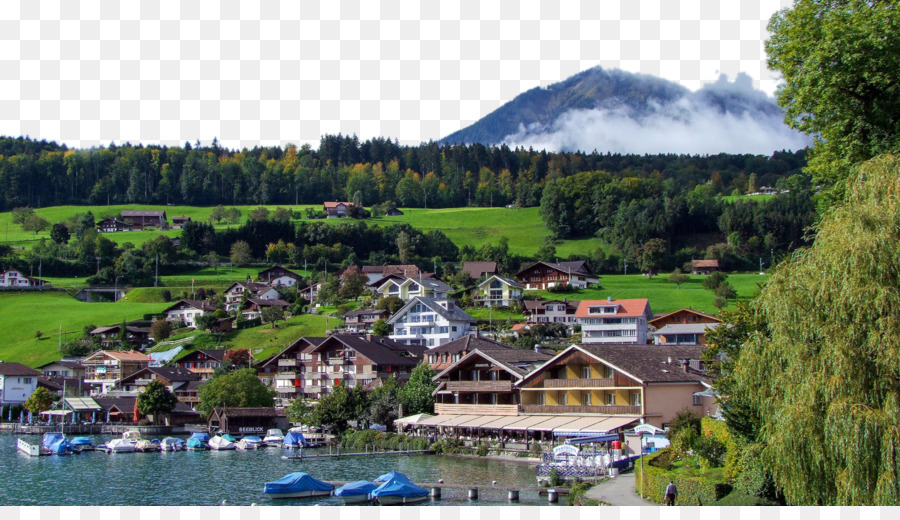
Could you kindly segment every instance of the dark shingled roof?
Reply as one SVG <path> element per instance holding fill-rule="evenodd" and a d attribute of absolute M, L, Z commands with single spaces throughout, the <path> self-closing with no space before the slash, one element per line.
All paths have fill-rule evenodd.
<path fill-rule="evenodd" d="M 525 309 L 531 311 L 538 309 L 544 309 L 547 304 L 565 304 L 567 311 L 574 313 L 581 301 L 575 300 L 571 301 L 557 300 L 544 301 L 534 300 L 524 300 Z"/>
<path fill-rule="evenodd" d="M 281 351 L 259 362 L 254 366 L 259 367 L 264 367 L 270 364 L 289 351 L 296 350 L 301 353 L 310 353 L 328 337 L 317 337 L 305 336 L 299 338 L 290 344 Z"/>
<path fill-rule="evenodd" d="M 194 351 L 187 354 L 183 357 L 177 360 L 176 362 L 191 361 L 198 356 L 196 354 L 202 353 L 211 358 L 220 362 L 224 360 L 225 355 L 227 351 L 224 349 L 200 349 Z"/>
<path fill-rule="evenodd" d="M 447 343 L 435 348 L 429 350 L 429 354 L 436 353 L 449 353 L 453 354 L 465 351 L 469 352 L 476 349 L 483 350 L 511 350 L 512 346 L 489 339 L 478 337 L 474 335 L 467 335 Z"/>
<path fill-rule="evenodd" d="M 700 360 L 705 346 L 624 345 L 612 344 L 607 345 L 599 344 L 584 344 L 575 347 L 586 352 L 644 383 L 663 382 L 686 382 L 690 381 L 703 382 L 709 381 L 709 377 L 692 369 L 687 371 L 683 367 L 681 360 Z"/>
<path fill-rule="evenodd" d="M 483 261 L 476 261 L 474 262 L 464 262 L 460 271 L 468 273 L 471 278 L 476 280 L 485 274 L 497 274 L 497 262 Z"/>
<path fill-rule="evenodd" d="M 319 345 L 315 350 L 320 351 L 327 347 L 331 341 L 337 341 L 359 353 L 379 365 L 410 366 L 414 367 L 421 361 L 424 354 L 428 349 L 418 345 L 405 345 L 385 337 L 373 336 L 371 340 L 364 336 L 345 334 L 337 334 L 330 337 Z"/>
<path fill-rule="evenodd" d="M 60 365 L 76 370 L 84 370 L 87 368 L 80 363 L 75 361 L 70 361 L 61 360 L 57 361 L 54 361 L 37 367 L 38 370 L 45 368 L 51 365 L 56 364 Z"/>
<path fill-rule="evenodd" d="M 549 354 L 532 350 L 514 349 L 508 350 L 490 350 L 485 352 L 477 351 L 484 356 L 495 361 L 499 364 L 511 371 L 517 373 L 521 377 L 527 374 L 553 357 Z"/>
<path fill-rule="evenodd" d="M 0 375 L 7 376 L 22 376 L 35 377 L 42 376 L 42 373 L 37 370 L 28 367 L 22 364 L 14 362 L 8 362 L 0 361 Z"/>

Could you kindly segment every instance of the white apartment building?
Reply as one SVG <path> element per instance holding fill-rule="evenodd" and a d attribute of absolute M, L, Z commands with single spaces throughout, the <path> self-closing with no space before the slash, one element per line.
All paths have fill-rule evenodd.
<path fill-rule="evenodd" d="M 608 343 L 622 344 L 623 343 L 644 345 L 648 343 L 648 321 L 653 318 L 648 299 L 631 299 L 613 300 L 609 298 L 605 300 L 584 300 L 580 302 L 575 315 L 582 328 L 582 344 Z"/>
<path fill-rule="evenodd" d="M 434 348 L 459 338 L 469 333 L 476 320 L 462 310 L 451 300 L 439 300 L 416 297 L 411 300 L 388 320 L 388 324 L 393 326 L 394 332 L 389 337 L 394 340 L 409 345 L 420 345 L 430 348 Z"/>

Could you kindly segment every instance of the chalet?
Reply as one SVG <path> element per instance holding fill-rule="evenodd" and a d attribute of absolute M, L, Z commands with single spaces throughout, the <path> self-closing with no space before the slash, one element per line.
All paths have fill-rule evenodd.
<path fill-rule="evenodd" d="M 246 298 L 269 300 L 274 300 L 280 298 L 279 292 L 274 288 L 266 283 L 256 282 L 235 282 L 228 288 L 223 293 L 225 300 L 225 310 L 228 312 L 236 310 L 240 308 L 242 302 Z"/>
<path fill-rule="evenodd" d="M 186 223 L 191 222 L 191 217 L 183 216 L 172 216 L 172 229 L 182 229 Z"/>
<path fill-rule="evenodd" d="M 38 378 L 41 377 L 41 372 L 16 362 L 12 362 L 0 361 L 0 405 L 22 404 L 28 399 L 38 386 Z"/>
<path fill-rule="evenodd" d="M 258 273 L 257 280 L 260 282 L 264 282 L 273 287 L 277 287 L 281 286 L 286 287 L 292 287 L 302 281 L 302 277 L 298 274 L 280 266 L 275 266 Z"/>
<path fill-rule="evenodd" d="M 16 269 L 8 269 L 0 273 L 0 287 L 30 288 L 31 287 L 41 287 L 49 285 L 46 281 L 25 275 L 20 271 Z"/>
<path fill-rule="evenodd" d="M 600 426 L 583 427 L 584 423 L 560 424 L 559 429 L 577 435 L 586 432 L 604 433 L 640 421 L 663 429 L 685 407 L 707 416 L 715 410 L 714 398 L 707 396 L 709 379 L 701 362 L 702 346 L 648 346 L 637 350 L 632 345 L 573 345 L 524 377 L 519 386 L 521 393 L 521 411 L 527 414 L 589 414 L 597 421 L 604 421 Z"/>
<path fill-rule="evenodd" d="M 434 299 L 446 299 L 449 293 L 453 290 L 449 285 L 435 278 L 414 278 L 402 277 L 395 275 L 390 275 L 374 283 L 379 284 L 374 293 L 379 297 L 384 297 L 393 296 L 405 301 L 409 301 L 414 298 L 418 297 Z"/>
<path fill-rule="evenodd" d="M 237 436 L 256 435 L 262 437 L 270 429 L 276 428 L 285 430 L 290 426 L 284 409 L 271 407 L 261 407 L 259 408 L 214 408 L 210 413 L 207 423 L 209 431 Z"/>
<path fill-rule="evenodd" d="M 462 310 L 451 300 L 438 300 L 414 297 L 388 320 L 388 324 L 393 326 L 394 331 L 389 338 L 410 345 L 419 345 L 433 348 L 452 341 L 469 333 L 471 326 L 477 321 Z"/>
<path fill-rule="evenodd" d="M 116 218 L 107 218 L 101 220 L 96 223 L 97 231 L 102 233 L 119 232 L 129 231 L 131 227 L 128 223 Z"/>
<path fill-rule="evenodd" d="M 200 349 L 189 353 L 172 364 L 176 367 L 186 369 L 198 375 L 203 379 L 209 379 L 216 369 L 220 368 L 224 360 L 226 350 L 222 349 Z"/>
<path fill-rule="evenodd" d="M 402 381 L 408 380 L 412 371 L 422 360 L 426 349 L 416 345 L 409 346 L 387 338 L 369 335 L 364 336 L 344 334 L 335 334 L 327 338 L 311 351 L 318 361 L 317 366 L 320 378 L 320 396 L 330 392 L 337 386 L 342 385 L 349 387 L 359 386 L 370 387 L 378 381 L 382 382 L 392 376 Z"/>
<path fill-rule="evenodd" d="M 250 320 L 262 317 L 262 310 L 271 307 L 278 308 L 284 311 L 288 310 L 291 304 L 286 301 L 278 299 L 271 300 L 261 299 L 248 299 L 243 305 L 241 309 L 241 314 L 245 319 Z"/>
<path fill-rule="evenodd" d="M 322 288 L 324 284 L 319 282 L 306 287 L 298 292 L 298 296 L 312 303 L 316 301 L 319 290 Z"/>
<path fill-rule="evenodd" d="M 364 309 L 366 310 L 351 311 L 343 315 L 345 321 L 344 326 L 348 333 L 360 333 L 371 332 L 372 326 L 380 319 L 387 319 L 390 313 L 386 310 Z"/>
<path fill-rule="evenodd" d="M 106 349 L 118 347 L 122 347 L 121 334 L 122 324 L 116 325 L 98 327 L 90 332 L 90 336 L 100 338 L 100 344 L 102 348 Z M 150 331 L 149 327 L 143 327 L 131 326 L 126 324 L 125 329 L 125 341 L 132 347 L 142 350 L 150 345 L 153 341 L 150 336 Z"/>
<path fill-rule="evenodd" d="M 353 202 L 342 202 L 337 201 L 333 202 L 324 202 L 323 206 L 323 210 L 326 214 L 328 218 L 341 218 L 347 216 L 349 209 L 353 206 Z"/>
<path fill-rule="evenodd" d="M 106 415 L 106 422 L 119 423 L 131 423 L 135 422 L 134 411 L 136 407 L 136 396 L 98 396 L 93 398 L 103 409 L 103 411 Z"/>
<path fill-rule="evenodd" d="M 509 345 L 486 338 L 470 334 L 429 350 L 426 354 L 426 359 L 433 369 L 439 372 L 447 368 L 458 361 L 468 353 L 477 349 L 484 351 L 497 349 L 504 350 L 514 348 Z"/>
<path fill-rule="evenodd" d="M 613 300 L 609 298 L 605 300 L 584 300 L 580 302 L 576 312 L 576 318 L 582 329 L 582 342 L 586 344 L 597 343 L 628 343 L 646 345 L 648 341 L 648 321 L 653 318 L 648 299 L 631 299 Z"/>
<path fill-rule="evenodd" d="M 360 269 L 368 278 L 370 287 L 374 284 L 386 277 L 393 275 L 401 277 L 409 277 L 414 278 L 423 277 L 431 277 L 434 275 L 422 272 L 416 265 L 386 265 L 382 266 L 364 266 Z"/>
<path fill-rule="evenodd" d="M 489 276 L 498 274 L 497 267 L 497 262 L 483 261 L 485 262 L 464 262 L 460 271 L 468 273 L 472 280 L 478 280 L 485 276 Z"/>
<path fill-rule="evenodd" d="M 577 321 L 575 316 L 579 301 L 570 301 L 565 299 L 561 300 L 540 301 L 534 300 L 524 300 L 524 306 L 523 315 L 527 325 L 558 323 L 564 324 L 570 329 L 575 326 Z"/>
<path fill-rule="evenodd" d="M 118 381 L 138 371 L 148 367 L 151 357 L 135 352 L 129 351 L 111 351 L 101 350 L 94 353 L 82 360 L 82 364 L 86 367 L 84 381 L 89 384 L 96 384 L 101 386 L 101 393 L 105 393 L 115 386 Z"/>
<path fill-rule="evenodd" d="M 512 280 L 498 275 L 491 275 L 490 277 L 478 285 L 474 301 L 479 304 L 489 307 L 508 307 L 522 299 L 523 286 Z"/>
<path fill-rule="evenodd" d="M 706 332 L 718 326 L 723 321 L 714 316 L 690 309 L 680 309 L 680 310 L 657 317 L 649 321 L 650 327 L 654 329 L 653 336 L 655 344 L 700 345 L 706 345 Z"/>
<path fill-rule="evenodd" d="M 195 321 L 196 317 L 208 312 L 216 312 L 216 307 L 204 301 L 190 300 L 179 300 L 178 302 L 161 312 L 166 315 L 165 320 L 188 327 L 195 328 L 196 326 Z"/>
<path fill-rule="evenodd" d="M 294 399 L 298 397 L 304 397 L 313 398 L 319 396 L 321 389 L 321 375 L 318 368 L 318 355 L 312 355 L 312 350 L 327 338 L 321 337 L 301 337 L 277 354 L 267 359 L 256 366 L 259 378 L 268 386 L 273 386 L 279 397 L 283 399 Z"/>
<path fill-rule="evenodd" d="M 599 278 L 591 272 L 585 261 L 577 261 L 554 263 L 539 261 L 518 272 L 515 276 L 516 280 L 528 290 L 545 290 L 560 285 L 570 285 L 577 288 L 586 288 L 599 284 Z"/>
<path fill-rule="evenodd" d="M 503 349 L 492 348 L 484 350 L 476 349 L 470 352 L 435 376 L 434 380 L 438 385 L 433 394 L 435 398 L 435 411 L 438 415 L 451 414 L 477 416 L 519 416 L 518 406 L 520 402 L 519 390 L 515 385 L 527 374 L 550 360 L 554 356 L 535 351 L 509 348 Z"/>
<path fill-rule="evenodd" d="M 159 210 L 123 210 L 121 213 L 121 220 L 128 224 L 131 230 L 141 230 L 147 227 L 151 227 L 164 228 L 168 225 L 165 211 Z"/>
<path fill-rule="evenodd" d="M 692 260 L 692 270 L 693 274 L 698 275 L 706 275 L 719 270 L 719 261 L 714 259 L 710 260 Z"/>
<path fill-rule="evenodd" d="M 125 392 L 132 393 L 142 392 L 151 381 L 156 380 L 160 382 L 181 401 L 193 406 L 199 403 L 198 388 L 197 384 L 191 385 L 192 382 L 199 383 L 201 380 L 201 376 L 187 369 L 178 367 L 149 367 L 138 371 L 122 379 L 117 383 L 116 388 Z"/>
<path fill-rule="evenodd" d="M 83 379 L 86 367 L 78 361 L 73 361 L 61 360 L 51 362 L 40 366 L 36 368 L 46 377 L 56 377 L 77 378 L 79 377 Z"/>

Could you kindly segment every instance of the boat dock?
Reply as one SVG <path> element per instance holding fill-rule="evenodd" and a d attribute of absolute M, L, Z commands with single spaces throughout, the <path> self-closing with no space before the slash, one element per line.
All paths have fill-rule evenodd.
<path fill-rule="evenodd" d="M 297 455 L 284 455 L 281 459 L 290 460 L 297 460 L 315 458 L 330 458 L 353 457 L 359 456 L 394 455 L 429 454 L 434 454 L 434 450 L 410 450 L 388 451 L 370 451 L 350 453 L 343 453 L 338 450 L 333 452 L 329 448 L 329 453 L 315 454 L 304 454 L 302 450 L 297 450 Z"/>

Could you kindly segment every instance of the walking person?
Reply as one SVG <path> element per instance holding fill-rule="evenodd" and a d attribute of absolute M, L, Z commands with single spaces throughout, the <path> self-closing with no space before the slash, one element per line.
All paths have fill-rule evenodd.
<path fill-rule="evenodd" d="M 665 491 L 665 500 L 666 506 L 674 506 L 677 498 L 678 493 L 677 488 L 671 479 Z"/>

